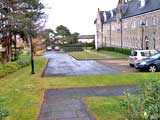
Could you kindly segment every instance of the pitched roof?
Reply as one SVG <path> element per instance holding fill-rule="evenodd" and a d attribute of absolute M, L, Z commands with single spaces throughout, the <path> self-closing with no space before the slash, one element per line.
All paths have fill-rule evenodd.
<path fill-rule="evenodd" d="M 95 35 L 82 35 L 77 38 L 81 39 L 95 39 Z"/>
<path fill-rule="evenodd" d="M 100 11 L 100 15 L 102 23 L 107 23 L 112 21 L 116 19 L 116 9 L 114 9 L 110 11 Z M 111 14 L 111 12 L 112 12 L 112 13 Z M 113 14 L 113 15 L 112 16 L 112 14 Z"/>
<path fill-rule="evenodd" d="M 160 0 L 145 0 L 145 2 L 146 2 L 144 7 L 141 7 L 140 2 L 142 1 L 137 0 L 133 0 L 129 2 L 128 3 L 128 8 L 126 12 L 123 17 L 124 18 L 130 17 L 146 13 L 151 12 L 157 10 L 159 10 L 160 8 Z"/>
<path fill-rule="evenodd" d="M 122 4 L 120 6 L 120 10 L 122 14 L 122 19 L 134 16 L 139 15 L 150 12 L 158 10 L 160 10 L 160 0 L 144 0 L 145 4 L 145 6 L 141 6 L 141 1 L 143 0 L 131 0 L 127 2 L 128 3 Z M 118 11 L 118 8 L 116 8 L 110 11 L 102 11 L 98 12 L 100 13 L 100 15 L 102 23 L 106 23 L 111 22 L 115 20 L 116 20 L 116 15 Z M 105 17 L 104 15 L 106 15 L 106 19 Z M 114 13 L 111 13 L 112 12 Z"/>

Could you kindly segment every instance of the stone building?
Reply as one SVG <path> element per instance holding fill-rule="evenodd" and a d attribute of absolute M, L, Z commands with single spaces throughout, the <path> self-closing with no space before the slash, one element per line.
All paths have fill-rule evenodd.
<path fill-rule="evenodd" d="M 98 9 L 97 17 L 95 22 L 96 26 L 96 33 L 95 44 L 97 49 L 103 47 L 119 47 L 135 49 L 155 49 L 160 50 L 160 0 L 119 0 L 117 7 L 115 9 L 108 11 L 101 11 Z"/>

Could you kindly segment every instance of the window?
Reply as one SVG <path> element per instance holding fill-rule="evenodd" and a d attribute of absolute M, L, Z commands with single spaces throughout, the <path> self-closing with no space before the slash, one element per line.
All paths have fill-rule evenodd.
<path fill-rule="evenodd" d="M 145 25 L 148 26 L 148 18 L 146 18 L 145 21 Z"/>
<path fill-rule="evenodd" d="M 97 21 L 97 24 L 100 24 L 101 22 L 99 18 Z"/>
<path fill-rule="evenodd" d="M 136 22 L 135 19 L 132 23 L 132 28 L 136 28 Z"/>
<path fill-rule="evenodd" d="M 111 27 L 112 29 L 113 32 L 115 29 L 115 25 L 113 23 Z"/>
<path fill-rule="evenodd" d="M 117 31 L 120 31 L 121 29 L 121 24 L 119 22 L 117 25 Z"/>
<path fill-rule="evenodd" d="M 109 32 L 110 28 L 110 25 L 107 25 L 107 29 Z"/>
<path fill-rule="evenodd" d="M 152 18 L 152 25 L 155 26 L 157 25 L 157 17 L 156 16 Z"/>
<path fill-rule="evenodd" d="M 139 20 L 139 27 L 141 27 L 143 22 L 142 20 Z"/>
<path fill-rule="evenodd" d="M 131 56 L 137 56 L 137 52 L 136 51 L 132 51 L 131 54 Z"/>
<path fill-rule="evenodd" d="M 127 29 L 128 28 L 127 23 L 128 22 L 124 22 L 123 24 L 123 28 Z"/>
<path fill-rule="evenodd" d="M 144 52 L 141 52 L 141 56 L 145 57 L 149 57 L 150 56 L 150 52 L 148 51 Z"/>
<path fill-rule="evenodd" d="M 144 7 L 145 5 L 146 0 L 140 0 L 141 2 L 141 6 L 139 7 Z"/>

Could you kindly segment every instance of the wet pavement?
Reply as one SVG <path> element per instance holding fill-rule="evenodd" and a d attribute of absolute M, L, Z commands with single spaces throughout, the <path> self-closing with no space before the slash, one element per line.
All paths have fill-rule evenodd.
<path fill-rule="evenodd" d="M 112 59 L 100 60 L 96 60 L 97 62 L 107 66 L 109 66 L 114 69 L 121 71 L 123 73 L 130 73 L 141 72 L 139 70 L 133 67 L 130 67 L 128 61 L 128 59 L 126 58 L 115 58 L 117 59 L 113 58 Z"/>
<path fill-rule="evenodd" d="M 105 65 L 99 63 L 93 60 L 81 60 L 79 61 L 70 56 L 66 53 L 57 52 L 51 51 L 47 51 L 49 52 L 45 52 L 43 56 L 49 58 L 49 60 L 45 70 L 43 76 L 71 76 L 88 75 L 93 75 L 108 74 L 112 74 L 121 73 L 121 71 L 117 70 Z"/>
<path fill-rule="evenodd" d="M 98 87 L 82 88 L 68 89 L 56 90 L 58 89 L 47 90 L 45 93 L 44 103 L 43 103 L 39 118 L 39 120 L 96 120 L 94 117 L 83 102 L 82 99 L 84 97 L 93 97 L 97 96 L 99 97 L 116 96 L 123 95 L 124 92 L 129 90 L 130 92 L 134 93 L 136 88 L 136 86 L 118 86 L 114 87 Z"/>

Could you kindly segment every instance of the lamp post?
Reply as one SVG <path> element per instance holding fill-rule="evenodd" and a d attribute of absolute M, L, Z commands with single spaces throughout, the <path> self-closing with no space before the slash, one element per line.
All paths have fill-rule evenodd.
<path fill-rule="evenodd" d="M 143 47 L 144 37 L 144 29 L 145 23 L 143 22 L 141 23 L 142 31 L 142 49 L 143 51 Z"/>
<path fill-rule="evenodd" d="M 29 26 L 29 30 L 30 44 L 30 48 L 31 62 L 31 74 L 35 74 L 34 67 L 34 62 L 33 53 L 33 49 L 32 38 L 31 33 L 32 35 L 31 26 L 31 22 Z"/>
<path fill-rule="evenodd" d="M 30 16 L 28 17 L 29 19 L 29 25 L 28 23 L 29 27 L 28 25 L 29 29 L 29 37 L 30 45 L 30 49 L 31 63 L 31 74 L 35 74 L 34 67 L 34 63 L 33 50 L 32 36 L 32 21 L 33 17 L 32 12 L 34 12 L 33 8 L 30 4 L 29 7 L 27 9 L 28 13 L 30 13 Z"/>

